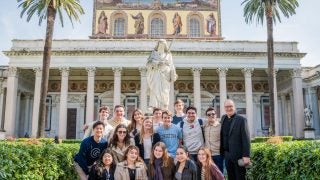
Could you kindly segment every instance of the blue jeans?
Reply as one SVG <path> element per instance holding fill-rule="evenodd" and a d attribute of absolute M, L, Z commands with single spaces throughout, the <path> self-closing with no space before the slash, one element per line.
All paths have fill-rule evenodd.
<path fill-rule="evenodd" d="M 224 164 L 224 160 L 223 156 L 219 155 L 214 155 L 216 156 L 212 156 L 212 159 L 217 166 L 223 175 Z"/>

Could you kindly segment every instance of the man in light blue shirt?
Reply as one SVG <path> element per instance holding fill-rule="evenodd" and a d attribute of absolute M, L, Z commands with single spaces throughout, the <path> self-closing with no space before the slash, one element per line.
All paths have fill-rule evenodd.
<path fill-rule="evenodd" d="M 160 136 L 160 141 L 162 141 L 166 145 L 168 152 L 171 157 L 175 158 L 176 154 L 176 151 L 182 139 L 182 134 L 181 129 L 177 126 L 171 123 L 172 121 L 172 113 L 168 111 L 163 111 L 162 113 L 162 117 L 163 123 L 159 128 L 158 126 L 157 132 Z"/>

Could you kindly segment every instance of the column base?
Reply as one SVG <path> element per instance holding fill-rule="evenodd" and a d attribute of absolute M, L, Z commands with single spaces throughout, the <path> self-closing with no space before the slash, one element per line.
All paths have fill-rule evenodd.
<path fill-rule="evenodd" d="M 1 130 L 0 131 L 0 140 L 4 140 L 6 136 L 5 131 Z"/>
<path fill-rule="evenodd" d="M 315 139 L 315 129 L 311 128 L 305 128 L 304 131 L 304 138 L 307 139 Z"/>

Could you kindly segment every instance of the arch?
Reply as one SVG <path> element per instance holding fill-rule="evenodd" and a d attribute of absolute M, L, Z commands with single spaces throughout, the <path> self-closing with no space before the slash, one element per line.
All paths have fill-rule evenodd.
<path fill-rule="evenodd" d="M 196 38 L 203 37 L 204 35 L 204 18 L 202 14 L 198 12 L 190 12 L 187 16 L 187 27 L 186 25 L 187 31 L 187 36 L 191 38 Z"/>
<path fill-rule="evenodd" d="M 112 36 L 119 37 L 123 37 L 127 36 L 128 30 L 128 15 L 124 11 L 118 10 L 120 11 L 114 11 L 110 16 L 110 33 Z"/>
<path fill-rule="evenodd" d="M 148 17 L 148 33 L 149 37 L 161 37 L 166 35 L 167 33 L 167 20 L 166 16 L 163 12 L 159 11 L 154 11 L 150 13 Z M 154 34 L 160 29 L 156 30 L 156 29 L 155 30 L 155 32 L 153 32 L 154 29 L 151 28 L 156 28 L 157 28 L 161 27 L 161 21 L 162 23 L 162 35 L 157 36 L 155 35 Z M 154 24 L 155 26 L 152 25 L 152 23 L 157 23 L 159 24 Z M 158 25 L 160 26 L 157 26 Z"/>

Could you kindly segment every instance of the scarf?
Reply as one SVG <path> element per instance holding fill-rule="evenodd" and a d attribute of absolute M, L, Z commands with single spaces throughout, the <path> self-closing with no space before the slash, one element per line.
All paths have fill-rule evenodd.
<path fill-rule="evenodd" d="M 155 159 L 154 163 L 155 169 L 154 180 L 163 180 L 163 176 L 162 174 L 161 167 L 163 163 L 162 158 L 158 159 Z"/>

